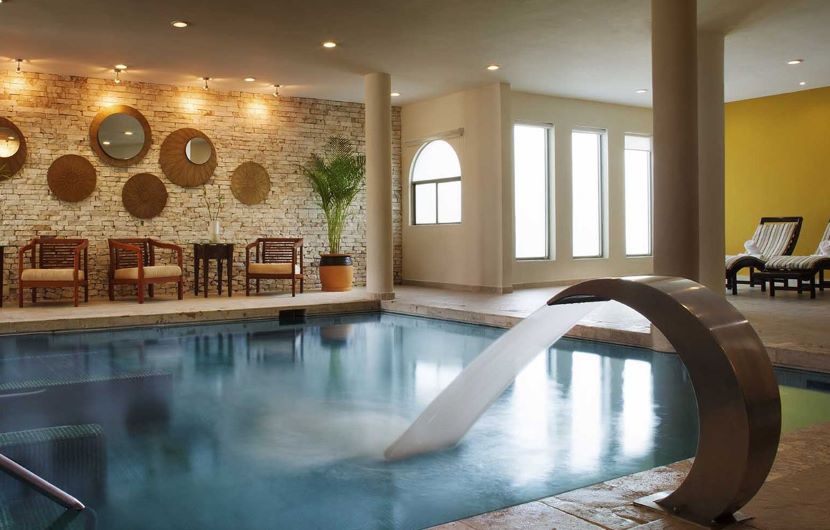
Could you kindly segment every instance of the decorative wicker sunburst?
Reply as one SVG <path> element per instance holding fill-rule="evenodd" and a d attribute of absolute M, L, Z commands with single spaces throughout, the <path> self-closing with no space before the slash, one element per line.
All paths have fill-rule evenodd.
<path fill-rule="evenodd" d="M 96 170 L 87 159 L 79 155 L 69 154 L 60 157 L 53 162 L 47 172 L 47 179 L 50 190 L 58 199 L 68 202 L 78 202 L 82 201 L 91 195 L 95 189 L 97 180 Z"/>
<path fill-rule="evenodd" d="M 173 132 L 162 143 L 160 151 L 160 165 L 165 176 L 172 182 L 180 186 L 188 188 L 200 186 L 209 181 L 218 163 L 215 147 L 207 136 L 199 130 L 188 128 L 184 128 Z M 186 153 L 187 142 L 194 138 L 202 138 L 208 142 L 211 150 L 210 158 L 203 164 L 195 164 L 188 159 Z"/>
<path fill-rule="evenodd" d="M 244 162 L 235 169 L 231 177 L 231 190 L 234 196 L 241 202 L 248 205 L 254 205 L 265 201 L 270 193 L 271 187 L 270 177 L 266 169 L 262 166 L 254 162 Z"/>
<path fill-rule="evenodd" d="M 150 219 L 160 214 L 166 205 L 168 197 L 168 193 L 164 184 L 157 176 L 147 173 L 142 173 L 133 176 L 126 182 L 122 190 L 122 200 L 126 210 L 135 217 L 142 219 Z"/>

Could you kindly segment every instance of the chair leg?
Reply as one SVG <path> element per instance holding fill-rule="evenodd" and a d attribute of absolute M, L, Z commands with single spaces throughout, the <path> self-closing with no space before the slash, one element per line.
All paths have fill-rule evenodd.
<path fill-rule="evenodd" d="M 296 295 L 296 279 L 294 278 L 292 278 L 292 297 L 295 297 Z"/>
<path fill-rule="evenodd" d="M 260 292 L 260 279 L 257 279 L 256 282 L 256 293 L 259 294 Z"/>
<path fill-rule="evenodd" d="M 304 280 L 302 277 L 300 280 L 300 292 L 301 294 L 304 293 Z"/>
<path fill-rule="evenodd" d="M 18 291 L 18 299 L 19 307 L 22 308 L 24 304 L 24 288 L 21 286 L 19 286 Z"/>
<path fill-rule="evenodd" d="M 183 280 L 180 279 L 177 283 L 177 290 L 178 300 L 183 300 L 183 295 L 184 289 L 183 284 Z"/>
<path fill-rule="evenodd" d="M 736 272 L 732 274 L 730 284 L 731 282 L 732 292 L 733 295 L 738 295 L 737 272 Z"/>
<path fill-rule="evenodd" d="M 245 294 L 246 296 L 250 296 L 250 281 L 248 277 L 246 275 L 245 282 Z"/>
<path fill-rule="evenodd" d="M 114 285 L 112 281 L 110 281 L 108 287 L 108 291 L 109 299 L 110 301 L 114 301 Z"/>
<path fill-rule="evenodd" d="M 37 299 L 37 290 L 36 288 L 32 288 L 31 291 L 31 295 L 32 303 L 36 303 Z"/>
<path fill-rule="evenodd" d="M 770 293 L 769 291 L 770 297 L 775 297 L 775 289 L 776 287 L 775 280 L 771 280 L 770 283 Z"/>
<path fill-rule="evenodd" d="M 78 307 L 79 303 L 79 287 L 76 283 L 73 287 L 73 299 L 74 307 Z"/>
<path fill-rule="evenodd" d="M 144 286 L 142 283 L 138 283 L 140 284 L 137 284 L 137 289 L 138 303 L 143 305 L 144 301 Z"/>
<path fill-rule="evenodd" d="M 816 288 L 815 277 L 813 274 L 810 279 L 810 287 L 809 285 L 810 292 L 810 298 L 815 300 L 816 296 Z"/>
<path fill-rule="evenodd" d="M 797 291 L 799 295 L 803 293 L 803 282 L 801 278 L 797 279 Z"/>
<path fill-rule="evenodd" d="M 766 292 L 767 287 L 766 283 L 767 284 L 766 280 L 762 280 L 764 279 L 760 280 L 761 291 L 764 292 Z"/>
<path fill-rule="evenodd" d="M 88 281 L 84 286 L 84 302 L 87 303 L 88 303 L 89 299 L 89 288 Z"/>
<path fill-rule="evenodd" d="M 150 298 L 154 298 L 154 284 L 150 284 L 148 287 L 148 294 Z"/>

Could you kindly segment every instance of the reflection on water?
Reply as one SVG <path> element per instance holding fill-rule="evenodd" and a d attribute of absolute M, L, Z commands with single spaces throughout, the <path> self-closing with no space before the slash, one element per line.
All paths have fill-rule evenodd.
<path fill-rule="evenodd" d="M 696 439 L 696 410 L 690 383 L 676 357 L 635 349 L 565 339 L 533 361 L 455 449 L 389 465 L 381 459 L 382 451 L 470 361 L 502 332 L 496 329 L 399 316 L 374 314 L 313 320 L 305 326 L 281 326 L 275 321 L 0 338 L 0 450 L 80 496 L 92 509 L 72 520 L 55 522 L 62 515 L 59 507 L 0 475 L 0 517 L 3 528 L 235 529 L 260 528 L 419 528 L 542 497 L 693 455 Z M 793 421 L 800 426 L 817 420 L 816 409 L 827 414 L 827 394 L 789 387 L 785 393 L 785 424 L 788 399 L 799 407 Z M 827 384 L 820 378 L 787 372 L 788 384 L 804 387 Z"/>

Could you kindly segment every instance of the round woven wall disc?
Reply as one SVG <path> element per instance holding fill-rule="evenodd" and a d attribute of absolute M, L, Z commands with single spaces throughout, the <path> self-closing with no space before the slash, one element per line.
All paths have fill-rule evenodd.
<path fill-rule="evenodd" d="M 47 179 L 50 190 L 58 199 L 68 202 L 79 202 L 90 196 L 95 189 L 97 178 L 95 169 L 87 159 L 81 156 L 69 154 L 60 157 L 53 162 L 47 171 Z"/>
<path fill-rule="evenodd" d="M 173 183 L 186 188 L 200 186 L 208 182 L 213 174 L 218 162 L 215 148 L 210 140 L 205 134 L 198 130 L 190 128 L 184 128 L 175 131 L 166 137 L 160 148 L 160 165 L 165 176 Z M 188 142 L 195 138 L 201 138 L 207 141 L 210 151 L 210 155 L 206 162 L 199 164 L 195 163 L 187 158 Z"/>
<path fill-rule="evenodd" d="M 150 219 L 159 215 L 165 207 L 168 199 L 168 193 L 164 184 L 157 176 L 147 173 L 142 173 L 133 176 L 126 182 L 122 190 L 122 199 L 125 209 L 134 216 L 141 219 Z"/>
<path fill-rule="evenodd" d="M 254 162 L 244 162 L 237 167 L 232 174 L 231 179 L 231 190 L 234 196 L 241 202 L 248 205 L 254 205 L 264 202 L 267 198 L 271 189 L 271 184 L 270 177 L 266 169 L 262 166 Z"/>

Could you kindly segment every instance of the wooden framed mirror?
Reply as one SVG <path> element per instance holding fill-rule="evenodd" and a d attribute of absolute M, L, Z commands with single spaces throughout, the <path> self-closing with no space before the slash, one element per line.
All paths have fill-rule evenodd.
<path fill-rule="evenodd" d="M 215 147 L 209 138 L 199 130 L 191 128 L 184 128 L 173 132 L 162 143 L 160 153 L 160 164 L 163 172 L 170 181 L 180 186 L 187 188 L 201 186 L 210 180 L 218 163 Z"/>
<path fill-rule="evenodd" d="M 12 178 L 23 166 L 26 159 L 27 151 L 26 140 L 19 128 L 10 120 L 0 116 L 0 181 L 6 180 Z"/>
<path fill-rule="evenodd" d="M 152 138 L 150 126 L 143 114 L 134 108 L 126 105 L 115 105 L 102 110 L 96 116 L 91 124 L 89 133 L 91 146 L 100 159 L 109 165 L 119 167 L 126 167 L 141 161 L 147 153 L 152 143 Z"/>

